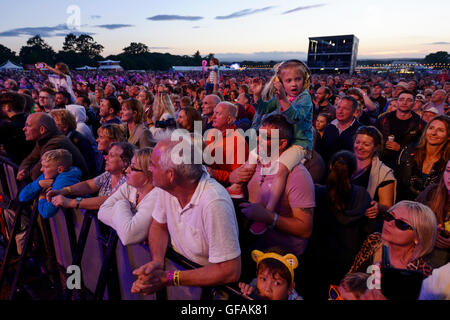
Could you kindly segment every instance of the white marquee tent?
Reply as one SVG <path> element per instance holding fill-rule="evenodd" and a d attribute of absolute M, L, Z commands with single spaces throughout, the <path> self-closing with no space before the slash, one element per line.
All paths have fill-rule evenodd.
<path fill-rule="evenodd" d="M 80 67 L 75 69 L 78 70 L 95 70 L 98 68 L 94 67 L 92 67 L 85 65 L 87 66 Z"/>
<path fill-rule="evenodd" d="M 24 69 L 20 66 L 16 65 L 10 61 L 8 60 L 6 63 L 1 66 L 0 67 L 0 71 L 20 71 Z"/>

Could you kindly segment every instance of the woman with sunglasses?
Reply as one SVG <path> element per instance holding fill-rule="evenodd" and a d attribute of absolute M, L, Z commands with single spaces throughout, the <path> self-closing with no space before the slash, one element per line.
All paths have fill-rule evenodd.
<path fill-rule="evenodd" d="M 435 116 L 424 129 L 418 144 L 414 147 L 407 147 L 400 153 L 396 173 L 398 180 L 398 198 L 401 200 L 413 200 L 428 186 L 435 183 L 438 183 L 445 169 L 446 164 L 450 158 L 450 117 L 445 115 Z"/>
<path fill-rule="evenodd" d="M 152 148 L 144 148 L 136 151 L 129 166 L 126 170 L 126 182 L 118 188 L 118 190 L 107 199 L 100 208 L 98 212 L 98 217 L 102 222 L 111 227 L 117 232 L 119 238 L 124 246 L 139 243 L 147 239 L 148 232 L 157 195 L 157 190 L 153 185 L 151 172 L 148 169 L 151 158 Z"/>
<path fill-rule="evenodd" d="M 383 212 L 390 208 L 395 202 L 396 181 L 393 170 L 381 162 L 378 156 L 381 153 L 383 144 L 383 138 L 379 130 L 372 126 L 363 126 L 358 129 L 355 135 L 353 147 L 357 162 L 357 167 L 356 172 L 352 177 L 352 183 L 365 188 L 368 192 L 372 199 L 371 205 L 366 212 L 366 217 L 374 219 L 381 212 Z"/>
<path fill-rule="evenodd" d="M 389 249 L 390 264 L 395 268 L 402 269 L 417 270 L 423 272 L 424 277 L 428 277 L 432 272 L 433 268 L 428 262 L 425 257 L 433 250 L 435 244 L 437 233 L 437 221 L 435 215 L 430 208 L 420 203 L 411 201 L 401 201 L 389 209 L 388 211 L 381 214 L 384 221 L 382 233 L 373 233 L 365 241 L 355 259 L 352 267 L 350 268 L 349 273 L 358 272 L 367 272 L 368 268 L 373 265 L 381 265 L 382 253 L 382 246 L 386 244 Z"/>
<path fill-rule="evenodd" d="M 112 144 L 105 158 L 105 172 L 96 177 L 59 190 L 50 190 L 47 194 L 47 201 L 52 201 L 53 205 L 65 208 L 76 208 L 92 210 L 97 210 L 113 192 L 115 192 L 125 181 L 124 171 L 129 165 L 135 149 L 134 146 L 126 142 L 117 142 Z M 80 197 L 93 194 L 98 196 L 85 198 Z M 74 199 L 67 197 L 77 197 Z"/>
<path fill-rule="evenodd" d="M 434 249 L 430 255 L 430 262 L 434 268 L 438 268 L 444 265 L 450 261 L 450 161 L 448 161 L 444 172 L 439 184 L 434 184 L 429 186 L 420 194 L 416 200 L 429 206 L 436 215 L 438 226 L 436 244 Z"/>

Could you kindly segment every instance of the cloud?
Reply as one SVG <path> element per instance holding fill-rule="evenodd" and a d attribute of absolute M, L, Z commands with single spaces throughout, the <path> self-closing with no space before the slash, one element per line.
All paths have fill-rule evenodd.
<path fill-rule="evenodd" d="M 433 42 L 431 43 L 426 43 L 426 45 L 450 45 L 450 42 Z"/>
<path fill-rule="evenodd" d="M 306 60 L 307 53 L 303 51 L 263 51 L 265 52 L 242 53 L 218 53 L 214 55 L 221 61 L 226 62 L 237 62 L 246 60 L 251 61 L 279 61 L 291 59 L 295 59 Z"/>
<path fill-rule="evenodd" d="M 266 7 L 259 9 L 246 9 L 232 13 L 226 16 L 216 16 L 215 19 L 221 20 L 237 18 L 262 12 L 275 8 L 275 6 L 268 6 L 270 7 Z"/>
<path fill-rule="evenodd" d="M 288 14 L 290 13 L 299 11 L 304 10 L 315 8 L 324 6 L 327 4 L 315 4 L 317 5 L 302 6 L 286 11 L 282 13 L 283 15 Z"/>
<path fill-rule="evenodd" d="M 203 17 L 197 16 L 190 16 L 170 15 L 157 15 L 155 16 L 146 18 L 148 19 L 146 20 L 159 21 L 178 20 L 196 21 L 199 20 L 203 19 Z"/>
<path fill-rule="evenodd" d="M 98 25 L 95 27 L 102 28 L 103 28 L 111 30 L 120 29 L 118 28 L 134 27 L 134 25 L 126 24 L 104 24 L 102 25 Z"/>
<path fill-rule="evenodd" d="M 31 27 L 17 28 L 4 31 L 0 33 L 0 37 L 9 37 L 30 36 L 34 36 L 39 35 L 42 37 L 55 37 L 64 36 L 70 33 L 77 34 L 84 34 L 93 35 L 96 33 L 85 32 L 81 32 L 76 29 L 72 29 L 68 28 L 66 24 L 62 24 L 52 27 Z"/>
<path fill-rule="evenodd" d="M 97 15 L 91 15 L 90 18 L 93 19 L 99 19 L 103 16 Z"/>

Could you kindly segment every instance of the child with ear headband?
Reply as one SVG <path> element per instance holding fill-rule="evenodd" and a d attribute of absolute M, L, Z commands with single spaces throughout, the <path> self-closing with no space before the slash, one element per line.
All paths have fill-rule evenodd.
<path fill-rule="evenodd" d="M 304 300 L 295 292 L 294 270 L 298 265 L 298 259 L 292 254 L 283 255 L 282 251 L 276 248 L 273 248 L 264 253 L 258 250 L 252 250 L 252 259 L 257 263 L 257 278 L 253 280 L 251 284 L 246 284 L 240 281 L 239 286 L 242 293 L 249 296 L 253 294 L 256 288 L 256 294 L 258 298 L 270 300 Z"/>
<path fill-rule="evenodd" d="M 307 66 L 302 62 L 298 60 L 289 60 L 280 64 L 276 70 L 276 74 L 271 81 L 275 90 L 275 95 L 270 101 L 266 102 L 261 100 L 261 94 L 263 87 L 262 80 L 252 82 L 252 88 L 256 102 L 255 109 L 261 119 L 275 113 L 279 113 L 283 114 L 294 129 L 294 137 L 291 146 L 285 150 L 278 159 L 279 165 L 276 173 L 277 177 L 271 188 L 272 193 L 266 205 L 266 209 L 273 212 L 280 199 L 285 187 L 288 176 L 294 167 L 311 156 L 313 144 L 313 132 L 312 128 L 313 112 L 313 103 L 308 91 L 310 78 L 310 72 Z M 267 230 L 267 226 L 263 223 L 259 222 L 255 222 L 250 226 L 250 231 L 255 234 L 262 234 Z M 227 189 L 233 199 L 241 197 L 242 192 L 238 184 L 234 184 Z M 249 165 L 254 165 L 257 163 L 250 163 L 250 159 L 258 158 L 253 150 L 249 157 Z"/>

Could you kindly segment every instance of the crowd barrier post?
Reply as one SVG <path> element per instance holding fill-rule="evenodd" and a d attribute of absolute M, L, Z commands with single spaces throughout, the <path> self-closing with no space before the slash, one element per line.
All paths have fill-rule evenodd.
<path fill-rule="evenodd" d="M 2 263 L 0 271 L 0 287 L 3 282 L 10 259 L 11 254 L 15 249 L 17 252 L 16 240 L 16 236 L 18 233 L 21 225 L 22 207 L 21 203 L 15 199 L 12 205 L 2 209 L 9 209 L 14 211 L 16 215 L 13 225 L 12 230 L 7 230 L 8 234 L 8 242 L 7 246 Z"/>
<path fill-rule="evenodd" d="M 88 236 L 92 221 L 95 214 L 96 216 L 96 211 L 89 210 L 85 212 L 80 232 L 78 238 L 78 240 L 72 253 L 72 265 L 80 266 L 81 264 L 84 251 Z M 66 288 L 64 293 L 63 300 L 70 300 L 72 297 L 73 290 Z M 83 281 L 81 281 L 81 282 L 83 286 Z"/>
<path fill-rule="evenodd" d="M 106 245 L 106 250 L 103 259 L 102 267 L 100 273 L 97 284 L 94 296 L 94 300 L 98 301 L 102 300 L 105 292 L 106 286 L 108 287 L 108 295 L 110 300 L 120 300 L 120 290 L 118 286 L 119 280 L 118 281 L 117 267 L 116 256 L 115 252 L 119 238 L 115 230 L 110 228 L 108 239 Z"/>
<path fill-rule="evenodd" d="M 32 212 L 29 226 L 26 232 L 24 244 L 19 260 L 18 264 L 15 271 L 11 291 L 9 296 L 9 300 L 13 300 L 18 290 L 18 287 L 22 271 L 23 266 L 27 258 L 27 256 L 31 246 L 32 237 L 32 233 L 37 223 L 37 219 L 39 214 L 38 209 L 37 201 L 35 201 Z M 14 225 L 20 224 L 20 219 L 21 215 L 17 212 L 16 219 Z M 10 242 L 15 240 L 15 236 L 10 238 Z"/>

